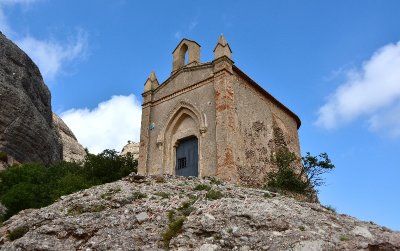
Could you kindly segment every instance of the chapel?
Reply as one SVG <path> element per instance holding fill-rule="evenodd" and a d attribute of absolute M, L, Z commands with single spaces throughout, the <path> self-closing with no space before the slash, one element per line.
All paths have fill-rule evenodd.
<path fill-rule="evenodd" d="M 256 186 L 263 184 L 266 176 L 272 169 L 271 157 L 279 147 L 284 147 L 300 156 L 300 150 L 298 132 L 301 123 L 299 117 L 237 67 L 232 59 L 232 50 L 222 34 L 214 49 L 214 59 L 209 62 L 200 62 L 200 46 L 197 42 L 184 38 L 172 52 L 172 73 L 163 83 L 159 83 L 154 72 L 151 73 L 144 86 L 138 168 L 139 174 L 165 174 L 202 177 L 213 176 L 233 183 Z"/>

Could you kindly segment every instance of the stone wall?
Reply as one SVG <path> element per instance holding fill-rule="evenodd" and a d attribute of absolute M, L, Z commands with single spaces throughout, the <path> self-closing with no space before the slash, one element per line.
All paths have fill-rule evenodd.
<path fill-rule="evenodd" d="M 210 64 L 206 67 L 195 67 L 189 71 L 182 71 L 176 77 L 172 77 L 160 86 L 153 94 L 152 104 L 142 110 L 146 112 L 142 118 L 141 141 L 141 155 L 148 155 L 147 161 L 139 159 L 139 172 L 158 174 L 162 173 L 173 174 L 175 160 L 173 147 L 176 142 L 169 141 L 178 139 L 170 134 L 168 127 L 172 120 L 182 109 L 195 110 L 197 114 L 193 115 L 199 123 L 195 128 L 187 128 L 194 132 L 199 141 L 199 164 L 201 176 L 210 176 L 215 175 L 215 151 L 216 147 L 215 140 L 215 110 L 214 89 L 212 79 L 212 70 Z M 148 142 L 147 151 L 145 144 L 147 132 L 148 134 Z M 150 123 L 154 123 L 154 128 L 150 129 Z M 147 124 L 142 120 L 149 120 Z M 168 140 L 163 137 L 170 137 Z"/>
<path fill-rule="evenodd" d="M 244 152 L 244 159 L 240 162 L 243 164 L 238 166 L 238 171 L 240 178 L 240 182 L 247 185 L 258 186 L 262 185 L 265 181 L 265 177 L 273 168 L 270 158 L 278 147 L 286 147 L 293 152 L 300 156 L 300 152 L 298 144 L 297 127 L 296 120 L 280 108 L 271 100 L 256 89 L 247 80 L 236 74 L 234 79 L 235 83 L 234 87 L 235 97 L 235 110 L 240 118 L 239 123 L 239 127 L 240 137 L 243 141 L 243 148 L 239 150 Z"/>

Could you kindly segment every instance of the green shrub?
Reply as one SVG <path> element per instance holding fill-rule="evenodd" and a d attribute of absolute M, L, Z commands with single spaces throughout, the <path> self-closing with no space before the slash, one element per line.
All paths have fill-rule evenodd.
<path fill-rule="evenodd" d="M 274 189 L 294 192 L 301 193 L 305 193 L 305 189 L 307 188 L 307 184 L 295 172 L 296 168 L 296 164 L 299 164 L 298 160 L 295 154 L 290 152 L 286 149 L 280 149 L 275 156 L 272 156 L 272 163 L 277 167 L 276 171 L 269 174 L 268 177 L 267 188 L 271 188 Z"/>
<path fill-rule="evenodd" d="M 97 155 L 88 153 L 87 157 L 83 163 L 67 162 L 62 161 L 57 164 L 47 167 L 41 164 L 29 163 L 23 164 L 19 166 L 15 165 L 7 169 L 0 173 L 0 202 L 9 209 L 2 220 L 6 220 L 13 215 L 24 209 L 31 208 L 38 208 L 49 205 L 62 196 L 97 185 L 118 180 L 132 172 L 137 172 L 137 162 L 131 155 L 123 156 L 119 156 L 117 152 L 113 150 L 106 150 Z"/>
<path fill-rule="evenodd" d="M 21 226 L 23 227 L 18 227 L 13 230 L 9 232 L 9 238 L 12 242 L 13 241 L 22 237 L 29 231 L 29 228 L 25 226 Z"/>
<path fill-rule="evenodd" d="M 224 196 L 222 192 L 215 190 L 209 190 L 206 195 L 206 198 L 210 200 L 216 200 L 222 198 Z"/>
<path fill-rule="evenodd" d="M 321 175 L 329 171 L 335 167 L 331 162 L 331 161 L 326 153 L 322 153 L 316 157 L 310 155 L 310 153 L 300 159 L 296 155 L 285 148 L 280 148 L 273 157 L 271 155 L 271 162 L 276 167 L 276 171 L 270 173 L 267 177 L 267 181 L 266 188 L 272 191 L 287 191 L 305 195 L 310 198 L 314 197 L 315 192 L 317 192 L 316 188 L 324 184 L 323 179 Z M 300 170 L 298 173 L 294 170 Z"/>
<path fill-rule="evenodd" d="M 139 200 L 147 197 L 147 195 L 143 193 L 139 192 L 135 192 L 131 195 L 133 195 L 133 200 Z"/>
<path fill-rule="evenodd" d="M 195 197 L 191 199 L 182 203 L 181 207 L 177 209 L 185 216 L 189 216 L 190 214 L 195 208 L 191 206 L 197 201 L 197 197 Z"/>
<path fill-rule="evenodd" d="M 194 186 L 194 190 L 201 191 L 201 190 L 205 190 L 209 191 L 211 188 L 209 185 L 205 184 L 198 184 L 195 188 Z"/>
<path fill-rule="evenodd" d="M 180 217 L 176 219 L 175 219 L 168 224 L 167 229 L 162 235 L 162 237 L 164 245 L 165 248 L 168 249 L 171 239 L 177 235 L 181 230 L 183 225 L 186 218 L 184 217 Z"/>
<path fill-rule="evenodd" d="M 8 157 L 7 153 L 0 151 L 0 161 L 7 162 L 8 158 Z"/>

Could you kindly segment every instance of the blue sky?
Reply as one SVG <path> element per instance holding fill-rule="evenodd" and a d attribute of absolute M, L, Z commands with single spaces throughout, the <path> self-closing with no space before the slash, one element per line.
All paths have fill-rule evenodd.
<path fill-rule="evenodd" d="M 224 34 L 231 47 L 235 64 L 298 115 L 303 122 L 299 131 L 302 153 L 309 151 L 315 155 L 321 152 L 327 152 L 336 166 L 333 172 L 325 176 L 327 185 L 321 188 L 319 196 L 322 204 L 330 204 L 342 213 L 400 230 L 399 162 L 400 146 L 400 1 L 168 1 L 86 0 L 0 0 L 0 30 L 27 52 L 39 66 L 52 94 L 52 109 L 62 116 L 81 142 L 94 153 L 108 147 L 120 150 L 127 140 L 139 140 L 141 94 L 145 80 L 154 69 L 160 83 L 169 76 L 172 66 L 172 50 L 183 37 L 197 41 L 201 46 L 201 60 L 205 62 L 213 59 L 212 51 L 220 34 Z"/>

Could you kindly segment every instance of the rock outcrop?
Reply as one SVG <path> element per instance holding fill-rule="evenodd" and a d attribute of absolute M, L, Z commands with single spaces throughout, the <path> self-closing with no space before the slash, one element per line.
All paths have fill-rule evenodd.
<path fill-rule="evenodd" d="M 300 202 L 268 191 L 239 187 L 210 179 L 159 176 L 149 177 L 130 175 L 124 180 L 99 186 L 63 197 L 57 202 L 45 208 L 25 210 L 6 221 L 0 229 L 0 245 L 3 250 L 161 250 L 168 248 L 175 250 L 313 250 L 400 250 L 400 234 L 370 222 L 362 222 L 352 217 L 335 213 L 315 203 Z"/>
<path fill-rule="evenodd" d="M 121 152 L 121 155 L 126 155 L 127 153 L 131 153 L 133 157 L 133 158 L 137 160 L 139 157 L 139 143 L 137 142 L 133 142 L 129 141 L 127 145 L 124 146 Z"/>
<path fill-rule="evenodd" d="M 38 68 L 26 54 L 0 32 L 0 151 L 6 152 L 10 156 L 19 162 L 39 162 L 48 165 L 62 160 L 62 145 L 53 126 L 50 91 L 44 83 L 40 72 Z"/>
<path fill-rule="evenodd" d="M 77 162 L 85 160 L 86 152 L 82 145 L 78 143 L 77 139 L 73 133 L 70 129 L 59 116 L 54 113 L 53 114 L 53 123 L 61 141 L 63 146 L 63 160 L 68 161 L 75 161 Z"/>

